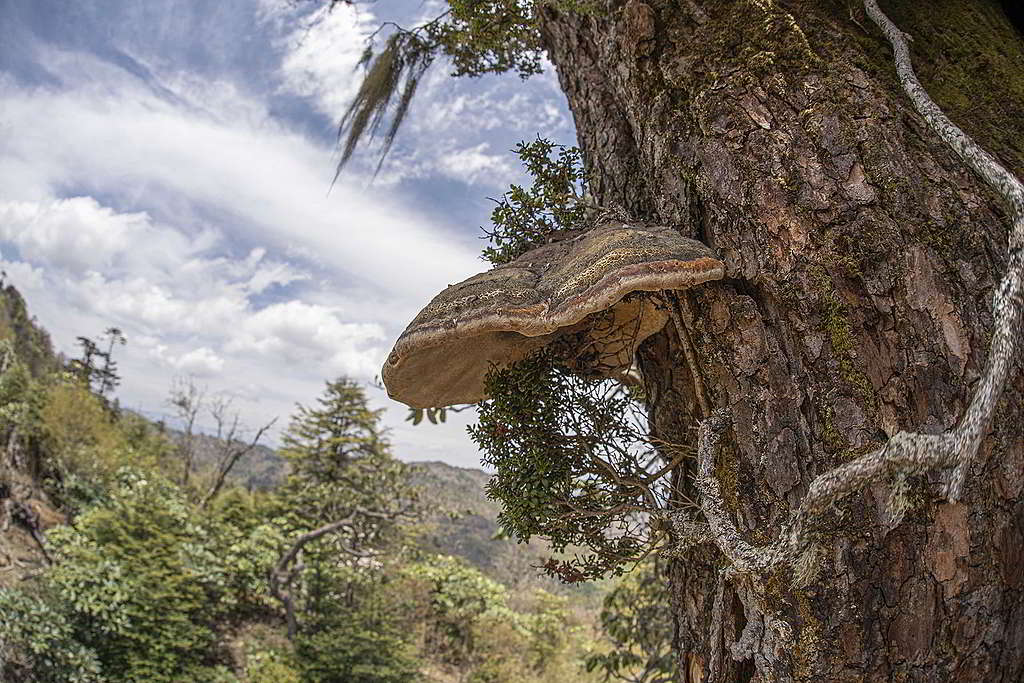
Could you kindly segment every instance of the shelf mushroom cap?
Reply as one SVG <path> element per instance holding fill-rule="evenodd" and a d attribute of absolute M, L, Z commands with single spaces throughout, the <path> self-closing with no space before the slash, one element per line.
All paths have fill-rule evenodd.
<path fill-rule="evenodd" d="M 672 227 L 628 225 L 619 222 L 598 227 L 574 238 L 537 247 L 510 262 L 471 277 L 442 291 L 415 317 L 397 341 L 382 370 L 382 378 L 390 396 L 416 409 L 478 402 L 488 397 L 483 383 L 488 370 L 515 362 L 555 340 L 571 338 L 579 358 L 587 358 L 588 367 L 607 377 L 628 372 L 639 343 L 662 328 L 669 317 L 650 297 L 628 296 L 633 293 L 684 289 L 724 277 L 724 264 L 701 242 L 680 236 Z"/>

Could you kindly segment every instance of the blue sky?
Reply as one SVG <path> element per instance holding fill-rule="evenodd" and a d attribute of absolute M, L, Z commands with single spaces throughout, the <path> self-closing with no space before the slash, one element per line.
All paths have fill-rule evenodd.
<path fill-rule="evenodd" d="M 287 0 L 81 0 L 0 0 L 0 264 L 61 350 L 74 356 L 74 338 L 119 325 L 129 339 L 118 357 L 124 380 L 118 394 L 123 404 L 152 415 L 168 414 L 167 393 L 176 378 L 191 376 L 212 393 L 226 393 L 252 428 L 278 415 L 282 426 L 296 402 L 309 403 L 321 392 L 323 380 L 344 374 L 369 383 L 404 325 L 440 289 L 486 267 L 478 256 L 493 197 L 522 178 L 511 147 L 538 134 L 568 144 L 575 138 L 571 119 L 551 70 L 524 83 L 514 76 L 454 80 L 442 61 L 434 65 L 378 178 L 369 183 L 376 157 L 372 148 L 362 151 L 329 193 L 335 162 L 336 122 L 359 84 L 354 68 L 367 36 L 383 19 L 410 23 L 438 12 L 438 3 L 398 2 L 339 7 L 328 15 L 314 2 L 296 4 Z M 387 408 L 385 416 L 398 457 L 409 460 L 438 459 L 464 466 L 477 465 L 477 455 L 465 432 L 466 412 L 440 427 L 407 425 L 405 408 L 370 388 L 373 405 Z"/>

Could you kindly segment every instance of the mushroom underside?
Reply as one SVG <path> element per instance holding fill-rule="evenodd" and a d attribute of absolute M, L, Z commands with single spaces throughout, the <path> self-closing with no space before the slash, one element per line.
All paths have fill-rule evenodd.
<path fill-rule="evenodd" d="M 381 373 L 390 396 L 416 409 L 477 402 L 486 398 L 485 379 L 490 369 L 505 367 L 557 341 L 563 362 L 573 370 L 604 377 L 619 377 L 631 369 L 637 346 L 664 326 L 669 317 L 661 298 L 646 293 L 686 289 L 724 276 L 724 266 L 705 244 L 680 236 L 672 227 L 615 225 L 598 228 L 572 240 L 543 245 L 512 261 L 447 288 L 431 301 L 401 334 Z"/>
<path fill-rule="evenodd" d="M 406 362 L 395 365 L 388 374 L 385 385 L 406 387 L 399 400 L 414 408 L 426 408 L 479 402 L 487 397 L 485 379 L 490 369 L 506 367 L 557 341 L 564 341 L 562 363 L 576 371 L 606 377 L 623 376 L 632 366 L 636 350 L 643 341 L 664 327 L 668 317 L 664 309 L 650 298 L 637 296 L 549 334 L 531 337 L 512 331 L 485 332 L 461 339 L 457 345 L 443 344 L 421 350 Z"/>

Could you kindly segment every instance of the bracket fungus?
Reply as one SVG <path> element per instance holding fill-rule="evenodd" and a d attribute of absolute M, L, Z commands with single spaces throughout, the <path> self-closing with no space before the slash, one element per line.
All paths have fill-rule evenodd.
<path fill-rule="evenodd" d="M 490 368 L 506 366 L 555 341 L 567 344 L 569 365 L 609 378 L 627 373 L 639 344 L 666 324 L 669 314 L 651 298 L 634 293 L 684 289 L 724 277 L 724 265 L 704 243 L 680 236 L 672 227 L 631 225 L 617 222 L 598 227 L 578 236 L 534 248 L 514 260 L 471 277 L 442 291 L 415 317 L 397 341 L 381 372 L 390 396 L 416 409 L 478 402 L 486 398 L 485 378 Z"/>

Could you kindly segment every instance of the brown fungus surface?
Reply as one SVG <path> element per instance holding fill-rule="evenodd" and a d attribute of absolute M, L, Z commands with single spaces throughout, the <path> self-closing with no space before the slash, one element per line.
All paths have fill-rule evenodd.
<path fill-rule="evenodd" d="M 565 342 L 568 363 L 577 369 L 605 376 L 620 376 L 630 368 L 637 345 L 665 325 L 669 315 L 650 298 L 632 293 L 684 289 L 724 277 L 724 265 L 705 244 L 680 236 L 673 227 L 612 224 L 596 228 L 574 238 L 540 246 L 507 263 L 471 277 L 442 291 L 416 316 L 397 341 L 381 372 L 390 396 L 416 409 L 477 402 L 487 398 L 483 382 L 489 369 L 508 365 L 553 342 Z"/>

